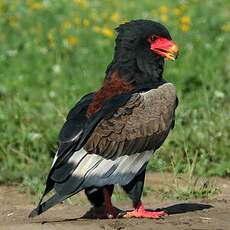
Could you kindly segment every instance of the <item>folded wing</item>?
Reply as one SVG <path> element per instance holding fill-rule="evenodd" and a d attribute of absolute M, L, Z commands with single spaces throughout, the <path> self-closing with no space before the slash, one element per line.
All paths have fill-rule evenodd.
<path fill-rule="evenodd" d="M 173 124 L 175 110 L 177 101 L 175 87 L 170 83 L 165 83 L 157 88 L 141 93 L 134 93 L 126 103 L 118 108 L 116 112 L 109 116 L 104 115 L 103 119 L 99 120 L 95 127 L 90 134 L 81 148 L 72 153 L 65 163 L 55 168 L 49 178 L 53 181 L 56 194 L 37 208 L 37 215 L 51 207 L 55 204 L 87 187 L 94 186 L 99 187 L 110 184 L 117 184 L 124 185 L 129 183 L 146 165 L 153 152 L 164 142 Z"/>

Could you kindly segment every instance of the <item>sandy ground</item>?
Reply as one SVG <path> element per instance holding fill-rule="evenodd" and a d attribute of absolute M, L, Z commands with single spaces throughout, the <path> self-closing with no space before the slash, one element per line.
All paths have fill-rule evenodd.
<path fill-rule="evenodd" d="M 79 203 L 76 205 L 71 205 L 66 203 L 58 205 L 40 216 L 33 219 L 27 219 L 29 213 L 35 205 L 31 203 L 26 195 L 19 193 L 15 187 L 11 186 L 0 186 L 0 230 L 51 230 L 80 229 L 84 230 L 111 229 L 115 230 L 130 229 L 174 230 L 175 229 L 206 230 L 230 230 L 230 180 L 221 178 L 216 180 L 218 185 L 221 189 L 221 193 L 211 199 L 199 200 L 193 200 L 181 201 L 171 200 L 161 201 L 156 195 L 152 193 L 144 197 L 145 207 L 153 209 L 162 208 L 167 211 L 169 215 L 159 220 L 141 219 L 112 219 L 102 220 L 88 219 L 80 218 L 90 209 L 90 205 L 86 201 L 83 194 L 79 194 Z M 147 175 L 146 184 L 151 185 L 155 187 L 160 186 L 164 183 L 170 183 L 170 175 L 160 174 Z M 117 207 L 124 209 L 130 208 L 130 202 L 127 200 L 123 201 L 114 202 Z"/>

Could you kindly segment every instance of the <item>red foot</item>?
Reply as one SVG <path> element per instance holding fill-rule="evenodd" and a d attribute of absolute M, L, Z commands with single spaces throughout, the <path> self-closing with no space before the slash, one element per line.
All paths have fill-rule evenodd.
<path fill-rule="evenodd" d="M 129 211 L 123 216 L 127 218 L 133 218 L 131 217 L 138 218 L 147 218 L 156 219 L 160 218 L 165 215 L 167 215 L 167 213 L 163 211 L 148 211 L 144 209 L 144 206 L 142 202 L 140 202 L 137 206 L 135 210 L 131 211 Z"/>

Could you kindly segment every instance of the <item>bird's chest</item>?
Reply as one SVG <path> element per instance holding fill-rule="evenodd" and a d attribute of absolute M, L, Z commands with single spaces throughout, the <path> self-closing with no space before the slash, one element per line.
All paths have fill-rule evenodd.
<path fill-rule="evenodd" d="M 106 80 L 100 90 L 97 91 L 94 95 L 93 100 L 89 106 L 87 112 L 87 116 L 89 117 L 100 109 L 101 109 L 102 105 L 106 100 L 110 99 L 115 96 L 133 90 L 134 87 L 128 82 L 122 79 L 116 74 L 114 74 L 111 78 L 110 80 Z"/>

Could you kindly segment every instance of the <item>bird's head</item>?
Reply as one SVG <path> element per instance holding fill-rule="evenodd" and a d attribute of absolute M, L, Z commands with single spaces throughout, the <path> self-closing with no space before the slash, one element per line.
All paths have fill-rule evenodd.
<path fill-rule="evenodd" d="M 132 21 L 122 24 L 116 29 L 118 33 L 116 40 L 115 52 L 113 62 L 114 63 L 122 68 L 130 69 L 135 67 L 142 72 L 147 73 L 147 75 L 161 75 L 163 71 L 163 65 L 165 60 L 175 60 L 178 55 L 178 49 L 176 43 L 172 39 L 166 27 L 159 23 L 154 21 L 148 20 L 132 20 Z M 158 71 L 160 73 L 155 73 Z"/>
<path fill-rule="evenodd" d="M 135 48 L 137 52 L 138 50 L 142 49 L 147 52 L 150 51 L 157 55 L 162 57 L 168 60 L 175 60 L 178 55 L 178 49 L 175 42 L 172 39 L 166 27 L 159 23 L 154 21 L 148 20 L 133 20 L 127 23 L 122 24 L 116 29 L 119 33 L 115 43 L 123 43 L 125 49 L 125 46 Z"/>
<path fill-rule="evenodd" d="M 159 56 L 165 58 L 165 60 L 175 60 L 178 55 L 178 49 L 176 43 L 172 39 L 166 27 L 159 23 L 154 21 L 148 20 L 132 20 L 132 21 L 122 24 L 116 29 L 119 32 L 116 42 L 119 47 L 118 43 L 122 43 L 123 47 L 133 48 L 137 51 L 141 49 L 147 52 L 150 51 Z"/>

